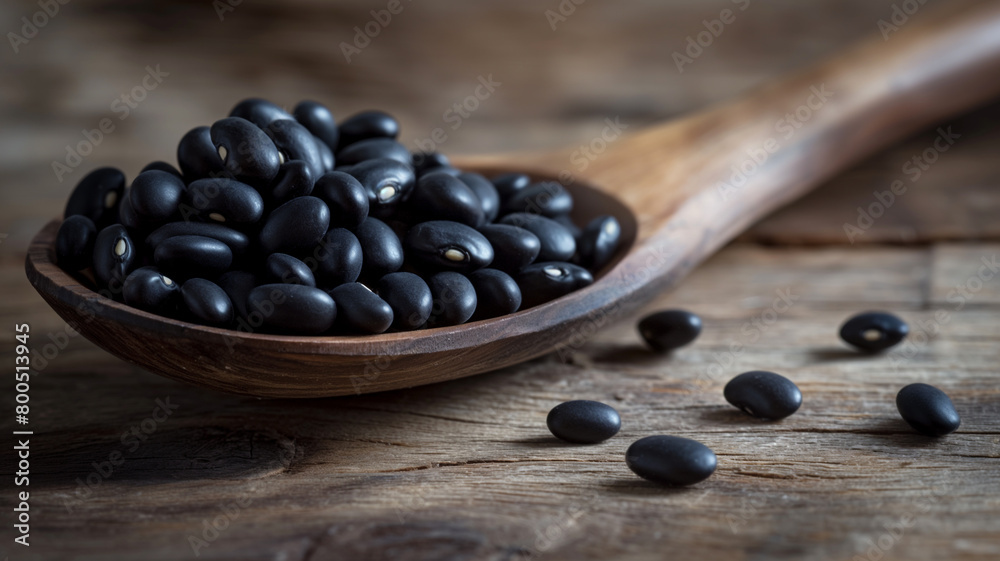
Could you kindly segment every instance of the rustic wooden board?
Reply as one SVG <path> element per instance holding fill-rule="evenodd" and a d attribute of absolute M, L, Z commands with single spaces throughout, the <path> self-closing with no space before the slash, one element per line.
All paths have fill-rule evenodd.
<path fill-rule="evenodd" d="M 680 305 L 703 314 L 706 332 L 694 345 L 665 358 L 645 351 L 634 331 L 634 317 L 605 329 L 575 350 L 495 373 L 428 387 L 353 398 L 261 401 L 202 391 L 163 379 L 116 361 L 76 336 L 33 377 L 32 521 L 33 559 L 105 558 L 110 543 L 120 558 L 192 559 L 191 535 L 202 540 L 200 559 L 661 559 L 665 551 L 678 557 L 852 559 L 882 542 L 887 560 L 994 559 L 1000 552 L 1000 389 L 996 367 L 1000 331 L 995 320 L 996 279 L 959 310 L 939 294 L 974 273 L 982 256 L 996 255 L 1000 246 L 939 245 L 927 247 L 785 249 L 738 245 L 723 251 L 649 309 Z M 663 433 L 695 437 L 719 454 L 719 471 L 706 482 L 687 489 L 662 489 L 634 477 L 623 464 L 624 449 L 638 437 Z M 754 421 L 724 403 L 720 390 L 729 376 L 753 368 L 774 369 L 798 382 L 806 398 L 801 412 L 779 424 Z M 601 399 L 619 408 L 625 424 L 619 436 L 599 446 L 560 444 L 545 431 L 544 416 L 553 405 L 570 398 Z M 950 393 L 964 418 L 960 431 L 935 440 L 914 434 L 897 416 L 892 398 L 901 386 L 914 381 L 933 383 Z M 844 347 L 835 333 L 848 314 L 872 307 L 896 311 L 914 326 L 913 342 L 883 356 L 864 357 Z M 4 323 L 31 321 L 36 353 L 64 327 L 9 265 L 0 270 Z M 145 421 L 152 432 L 142 444 L 121 440 L 122 433 Z M 159 398 L 178 408 L 161 423 L 149 422 Z M 125 460 L 109 473 L 102 466 L 117 450 Z M 205 520 L 225 529 L 205 534 Z M 780 292 L 794 303 L 774 306 Z M 940 311 L 951 320 L 932 324 Z"/>

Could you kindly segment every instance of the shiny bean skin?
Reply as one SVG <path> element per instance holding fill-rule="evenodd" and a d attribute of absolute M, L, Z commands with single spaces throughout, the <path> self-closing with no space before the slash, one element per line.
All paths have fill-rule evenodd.
<path fill-rule="evenodd" d="M 282 165 L 271 190 L 271 199 L 272 203 L 280 205 L 294 198 L 311 194 L 314 187 L 315 177 L 308 164 L 300 160 L 291 160 Z"/>
<path fill-rule="evenodd" d="M 330 215 L 328 207 L 321 199 L 309 195 L 293 199 L 274 210 L 267 219 L 260 233 L 260 249 L 267 254 L 278 252 L 299 255 L 311 252 L 327 231 L 330 224 Z"/>
<path fill-rule="evenodd" d="M 522 270 L 517 279 L 522 295 L 522 309 L 530 308 L 555 299 L 593 283 L 593 276 L 589 271 L 579 266 L 562 262 L 543 262 L 530 265 Z"/>
<path fill-rule="evenodd" d="M 210 126 L 199 126 L 191 130 L 183 136 L 178 145 L 177 152 L 177 159 L 184 178 L 187 183 L 203 178 L 220 177 L 228 175 L 225 166 L 211 137 Z"/>
<path fill-rule="evenodd" d="M 336 303 L 338 325 L 348 332 L 370 334 L 384 333 L 393 324 L 393 311 L 389 304 L 362 284 L 355 282 L 341 285 L 333 289 L 330 293 Z"/>
<path fill-rule="evenodd" d="M 213 282 L 200 278 L 191 278 L 182 285 L 180 292 L 186 310 L 197 322 L 215 326 L 228 325 L 233 319 L 234 311 L 232 303 L 225 291 Z"/>
<path fill-rule="evenodd" d="M 702 328 L 702 320 L 697 314 L 684 310 L 676 309 L 672 310 L 664 310 L 650 314 L 642 318 L 637 327 L 641 336 L 654 351 L 666 353 L 691 343 L 700 335 Z"/>
<path fill-rule="evenodd" d="M 469 272 L 486 266 L 493 260 L 494 254 L 492 247 L 484 236 L 473 228 L 457 222 L 442 220 L 437 220 L 420 223 L 414 226 L 407 232 L 404 244 L 408 257 L 416 265 L 427 270 L 439 270 L 446 269 Z"/>
<path fill-rule="evenodd" d="M 329 330 L 333 325 L 337 315 L 337 309 L 332 297 L 321 289 L 301 285 L 289 284 L 267 284 L 251 289 L 248 299 L 249 316 L 258 316 L 262 327 L 267 331 L 307 335 L 319 335 Z"/>
<path fill-rule="evenodd" d="M 259 189 L 265 189 L 276 176 L 280 167 L 281 161 L 278 149 L 265 132 L 249 121 L 238 117 L 229 117 L 215 122 L 210 129 L 211 138 L 214 146 L 224 149 L 223 163 L 227 172 L 235 179 Z"/>
<path fill-rule="evenodd" d="M 140 174 L 147 171 L 155 170 L 167 172 L 183 180 L 183 176 L 180 171 L 171 164 L 163 161 L 153 161 L 145 166 L 140 172 Z"/>
<path fill-rule="evenodd" d="M 357 228 L 356 235 L 363 252 L 363 259 L 362 278 L 376 280 L 389 273 L 395 272 L 402 267 L 404 260 L 403 248 L 398 236 L 385 222 L 373 217 L 369 217 Z"/>
<path fill-rule="evenodd" d="M 535 261 L 541 251 L 541 244 L 538 237 L 529 231 L 516 226 L 504 224 L 489 224 L 479 229 L 494 249 L 494 258 L 489 267 L 512 274 L 516 274 L 523 268 Z"/>
<path fill-rule="evenodd" d="M 408 198 L 416 183 L 414 172 L 410 166 L 394 160 L 383 159 L 365 160 L 355 165 L 338 169 L 349 174 L 358 180 L 365 189 L 369 200 L 369 215 L 379 218 L 383 218 L 391 216 L 401 202 Z"/>
<path fill-rule="evenodd" d="M 204 221 L 224 223 L 228 225 L 246 225 L 255 223 L 262 217 L 264 210 L 264 202 L 259 193 L 249 185 L 238 181 L 226 178 L 208 178 L 195 181 L 188 185 L 180 209 L 181 219 L 188 220 L 194 218 Z"/>
<path fill-rule="evenodd" d="M 432 311 L 433 305 L 433 298 L 427 282 L 418 275 L 407 272 L 398 272 L 385 275 L 378 281 L 376 293 L 388 303 L 393 312 L 393 319 L 392 328 L 401 331 L 408 331 L 420 328 L 426 323 Z"/>
<path fill-rule="evenodd" d="M 57 233 L 55 246 L 57 263 L 63 269 L 71 272 L 86 269 L 92 265 L 94 247 L 97 234 L 96 226 L 89 218 L 83 215 L 73 215 L 66 218 L 60 226 Z"/>
<path fill-rule="evenodd" d="M 568 229 L 552 219 L 537 215 L 525 213 L 514 213 L 504 216 L 499 223 L 516 226 L 527 230 L 534 234 L 540 241 L 540 251 L 537 259 L 541 261 L 569 261 L 576 252 L 576 242 L 574 237 Z"/>
<path fill-rule="evenodd" d="M 332 112 L 324 105 L 315 101 L 303 100 L 296 105 L 293 111 L 294 118 L 318 138 L 332 151 L 337 151 L 339 140 L 339 130 Z"/>
<path fill-rule="evenodd" d="M 347 166 L 359 163 L 363 161 L 381 158 L 395 160 L 408 166 L 412 163 L 410 152 L 407 148 L 397 141 L 390 138 L 370 138 L 353 143 L 336 153 L 336 158 L 338 165 Z"/>
<path fill-rule="evenodd" d="M 445 155 L 438 152 L 418 152 L 411 155 L 411 162 L 415 171 L 418 176 L 429 173 L 441 168 L 451 168 L 450 160 Z"/>
<path fill-rule="evenodd" d="M 279 106 L 269 101 L 258 98 L 249 98 L 241 101 L 234 106 L 230 113 L 230 117 L 237 117 L 242 118 L 254 124 L 262 129 L 266 127 L 273 121 L 285 119 L 291 119 L 295 118 Z"/>
<path fill-rule="evenodd" d="M 547 181 L 533 184 L 516 192 L 504 201 L 502 214 L 519 213 L 525 213 L 540 214 L 549 218 L 568 215 L 573 207 L 573 198 L 561 184 L 551 181 Z"/>
<path fill-rule="evenodd" d="M 424 175 L 418 180 L 408 202 L 408 206 L 415 216 L 424 221 L 437 220 L 444 220 L 458 222 L 474 228 L 479 227 L 485 220 L 481 202 L 472 189 L 458 178 L 444 173 L 434 173 Z"/>
<path fill-rule="evenodd" d="M 336 161 L 334 153 L 330 147 L 318 137 L 314 136 L 315 143 L 320 155 L 320 159 L 324 173 L 326 173 L 334 170 L 336 165 Z"/>
<path fill-rule="evenodd" d="M 150 170 L 139 174 L 133 181 L 129 193 L 129 203 L 140 221 L 150 224 L 161 224 L 176 217 L 186 187 L 182 179 L 166 171 Z"/>
<path fill-rule="evenodd" d="M 303 126 L 293 119 L 279 119 L 271 122 L 263 129 L 283 157 L 283 162 L 295 160 L 303 161 L 308 165 L 314 177 L 318 177 L 325 172 L 320 151 L 316 145 L 315 137 Z"/>
<path fill-rule="evenodd" d="M 459 273 L 448 271 L 432 275 L 428 280 L 428 285 L 431 291 L 433 304 L 432 312 L 427 324 L 428 327 L 438 327 L 458 325 L 464 323 L 470 319 L 474 313 L 477 306 L 477 298 L 475 288 L 467 277 Z"/>
<path fill-rule="evenodd" d="M 64 218 L 75 215 L 83 215 L 90 219 L 98 229 L 115 223 L 118 213 L 119 204 L 125 193 L 126 180 L 124 175 L 118 168 L 104 167 L 94 170 L 83 177 L 73 190 L 67 202 L 64 213 Z"/>
<path fill-rule="evenodd" d="M 345 283 L 355 282 L 361 274 L 363 261 L 363 253 L 362 246 L 355 234 L 344 228 L 333 228 L 324 235 L 311 255 L 303 260 L 314 270 L 318 286 L 325 288 L 332 288 Z"/>
<path fill-rule="evenodd" d="M 724 397 L 731 404 L 747 414 L 765 420 L 779 420 L 794 414 L 802 405 L 802 395 L 798 387 L 789 379 L 770 371 L 752 371 L 740 374 L 728 382 L 724 388 Z"/>
<path fill-rule="evenodd" d="M 313 195 L 321 199 L 328 205 L 331 215 L 331 224 L 354 230 L 367 218 L 369 210 L 369 201 L 367 192 L 360 182 L 352 176 L 346 173 L 338 171 L 332 171 L 319 178 L 314 186 Z"/>
<path fill-rule="evenodd" d="M 147 236 L 145 240 L 146 247 L 154 251 L 157 246 L 165 240 L 172 237 L 183 235 L 193 235 L 209 237 L 220 241 L 229 246 L 235 257 L 242 257 L 248 255 L 250 248 L 250 238 L 244 233 L 218 223 L 180 222 L 172 222 L 159 227 Z"/>
<path fill-rule="evenodd" d="M 496 189 L 490 181 L 483 176 L 477 173 L 470 173 L 466 172 L 458 175 L 459 179 L 470 188 L 479 200 L 482 211 L 486 222 L 492 222 L 497 218 L 500 207 L 500 198 Z"/>
<path fill-rule="evenodd" d="M 338 147 L 338 151 L 358 141 L 370 138 L 385 138 L 396 139 L 400 130 L 399 123 L 390 115 L 381 111 L 374 110 L 360 112 L 345 119 L 338 127 L 340 136 Z"/>
<path fill-rule="evenodd" d="M 131 230 L 139 232 L 147 230 L 146 226 L 134 211 L 130 202 L 131 196 L 130 190 L 126 190 L 122 200 L 118 208 L 118 220 L 120 224 L 125 226 Z"/>
<path fill-rule="evenodd" d="M 923 383 L 914 383 L 906 386 L 899 391 L 896 397 L 897 408 L 902 418 L 914 429 L 923 434 L 930 436 L 942 436 L 952 433 L 961 426 L 961 418 L 949 396 L 939 388 Z"/>
<path fill-rule="evenodd" d="M 506 201 L 516 193 L 528 187 L 531 183 L 531 179 L 528 175 L 521 173 L 505 173 L 492 178 L 492 182 L 497 190 L 502 202 Z"/>
<path fill-rule="evenodd" d="M 852 317 L 841 326 L 840 337 L 846 342 L 860 350 L 873 353 L 882 351 L 898 344 L 909 334 L 909 326 L 899 317 L 887 312 L 870 311 L 858 314 Z"/>
<path fill-rule="evenodd" d="M 94 275 L 100 285 L 111 289 L 113 293 L 120 292 L 122 284 L 134 267 L 138 251 L 125 227 L 121 225 L 112 225 L 103 229 L 98 233 L 94 243 L 93 264 Z"/>
<path fill-rule="evenodd" d="M 234 312 L 238 318 L 247 318 L 249 312 L 248 307 L 248 301 L 249 293 L 259 284 L 255 275 L 247 271 L 235 270 L 224 273 L 218 278 L 216 283 L 224 290 L 229 297 L 233 305 Z"/>
<path fill-rule="evenodd" d="M 621 240 L 621 227 L 617 219 L 612 216 L 599 216 L 587 224 L 579 238 L 578 245 L 578 252 L 579 264 L 593 271 L 599 270 L 609 263 L 617 250 Z"/>
<path fill-rule="evenodd" d="M 468 278 L 476 290 L 477 306 L 471 321 L 475 321 L 497 317 L 516 312 L 520 307 L 522 299 L 520 288 L 514 279 L 506 273 L 496 269 L 486 268 L 472 272 Z"/>
<path fill-rule="evenodd" d="M 154 267 L 140 267 L 128 275 L 124 283 L 123 292 L 124 301 L 129 306 L 152 313 L 171 316 L 175 314 L 179 302 L 180 292 L 180 285 L 162 274 Z"/>
<path fill-rule="evenodd" d="M 643 437 L 630 445 L 626 452 L 626 464 L 635 474 L 645 479 L 662 485 L 673 486 L 685 486 L 694 484 L 706 479 L 713 474 L 717 466 L 717 457 L 713 451 L 700 442 L 682 437 L 663 435 Z"/>
<path fill-rule="evenodd" d="M 264 268 L 268 282 L 273 283 L 278 283 L 299 284 L 307 286 L 315 287 L 316 283 L 314 275 L 308 266 L 302 261 L 290 255 L 282 253 L 273 253 L 266 258 Z"/>
<path fill-rule="evenodd" d="M 166 274 L 181 280 L 196 277 L 204 277 L 213 278 L 228 270 L 233 263 L 233 255 L 230 247 L 221 241 L 209 237 L 193 235 L 183 235 L 168 238 L 159 244 L 154 251 L 154 261 L 157 267 Z"/>

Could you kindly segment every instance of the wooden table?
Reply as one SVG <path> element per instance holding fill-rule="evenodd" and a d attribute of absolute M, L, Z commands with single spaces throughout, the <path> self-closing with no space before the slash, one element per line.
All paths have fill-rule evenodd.
<path fill-rule="evenodd" d="M 284 8 L 245 2 L 219 22 L 207 2 L 168 6 L 106 1 L 68 5 L 4 70 L 19 70 L 22 96 L 6 91 L 2 195 L 0 199 L 0 313 L 4 327 L 3 359 L 13 363 L 13 323 L 30 322 L 36 371 L 31 379 L 31 549 L 15 546 L 9 513 L 0 531 L 0 556 L 19 559 L 215 559 L 250 560 L 669 559 L 994 560 L 1000 558 L 1000 280 L 982 265 L 1000 259 L 999 105 L 942 124 L 963 136 L 914 182 L 903 166 L 933 144 L 933 129 L 878 155 L 756 226 L 648 308 L 684 307 L 704 317 L 704 334 L 693 345 L 668 356 L 653 355 L 640 344 L 633 317 L 605 327 L 570 352 L 457 382 L 375 395 L 305 401 L 248 399 L 194 389 L 129 366 L 70 333 L 23 278 L 24 246 L 36 229 L 57 212 L 73 181 L 55 182 L 49 164 L 81 130 L 107 115 L 107 92 L 127 91 L 141 75 L 131 71 L 161 59 L 175 73 L 84 165 L 120 164 L 132 175 L 146 161 L 163 156 L 186 128 L 211 120 L 249 90 L 292 104 L 291 89 L 348 107 L 398 106 L 409 131 L 434 127 L 443 97 L 460 97 L 479 73 L 505 73 L 510 84 L 454 134 L 445 151 L 550 145 L 583 137 L 607 115 L 622 114 L 641 125 L 737 92 L 872 31 L 892 2 L 754 3 L 706 55 L 680 75 L 670 65 L 670 52 L 731 2 L 667 2 L 654 7 L 588 2 L 553 33 L 536 3 L 494 0 L 448 8 L 439 3 L 408 4 L 393 28 L 348 66 L 335 43 L 376 6 L 331 7 L 303 0 Z M 628 444 L 652 433 L 701 439 L 719 455 L 716 475 L 689 489 L 664 489 L 637 479 L 623 463 Z M 779 423 L 755 422 L 724 402 L 721 389 L 731 376 L 749 369 L 771 369 L 794 379 L 805 395 L 801 412 Z M 602 445 L 576 446 L 559 443 L 544 428 L 547 410 L 566 399 L 599 399 L 622 413 L 622 433 Z M 938 385 L 952 396 L 964 422 L 958 432 L 937 440 L 917 435 L 898 418 L 893 396 L 905 384 L 919 381 Z M 840 322 L 855 312 L 874 308 L 894 311 L 914 328 L 906 345 L 871 358 L 849 350 L 836 338 Z M 910 188 L 851 243 L 843 231 L 897 178 Z M 16 19 L 37 9 L 23 1 L 2 8 Z M 273 45 L 257 55 L 234 40 Z M 4 435 L 16 428 L 8 414 L 0 416 Z M 327 21 L 334 39 L 316 47 Z M 0 389 L 11 405 L 12 381 Z M 14 502 L 8 478 L 3 504 Z M 9 445 L 3 464 L 14 471 Z"/>

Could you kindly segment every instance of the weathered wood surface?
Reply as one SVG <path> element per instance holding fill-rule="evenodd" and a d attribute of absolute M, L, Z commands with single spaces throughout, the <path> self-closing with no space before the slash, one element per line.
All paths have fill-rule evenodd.
<path fill-rule="evenodd" d="M 32 549 L 14 549 L 10 524 L 0 525 L 0 556 L 12 559 L 194 559 L 190 536 L 210 541 L 197 558 L 214 559 L 772 559 L 993 560 L 1000 557 L 1000 329 L 996 320 L 1000 280 L 974 281 L 983 260 L 998 256 L 996 210 L 1000 205 L 996 106 L 953 122 L 962 138 L 850 247 L 841 227 L 902 173 L 902 164 L 925 149 L 936 133 L 928 131 L 877 156 L 764 222 L 647 309 L 680 305 L 704 315 L 706 331 L 694 345 L 669 357 L 652 356 L 639 345 L 632 316 L 602 331 L 567 358 L 554 355 L 503 371 L 435 386 L 370 396 L 309 401 L 259 401 L 197 390 L 130 367 L 75 336 L 33 378 Z M 394 108 L 412 139 L 442 123 L 440 113 L 490 71 L 505 84 L 441 148 L 451 153 L 557 146 L 598 133 L 606 116 L 620 115 L 639 126 L 724 99 L 876 31 L 876 21 L 889 15 L 893 0 L 755 2 L 683 75 L 676 72 L 669 54 L 731 2 L 586 3 L 553 34 L 538 2 L 502 0 L 470 3 L 417 2 L 352 64 L 346 65 L 335 45 L 383 2 L 336 5 L 305 0 L 272 4 L 246 1 L 220 23 L 208 3 L 72 2 L 16 57 L 2 49 L 0 182 L 0 313 L 9 339 L 13 322 L 30 321 L 37 352 L 66 328 L 23 278 L 23 251 L 32 234 L 59 211 L 73 181 L 55 182 L 49 163 L 109 112 L 109 102 L 137 84 L 147 63 L 174 72 L 73 174 L 108 163 L 134 174 L 147 160 L 170 155 L 182 132 L 224 114 L 237 98 L 260 94 L 288 104 L 307 96 L 329 101 L 343 114 L 369 106 Z M 636 438 L 661 432 L 700 438 L 719 453 L 720 469 L 711 479 L 687 490 L 660 489 L 635 478 L 623 464 L 624 449 Z M 748 420 L 725 403 L 720 392 L 729 376 L 750 368 L 771 368 L 799 382 L 807 400 L 800 413 L 775 425 Z M 549 437 L 543 422 L 549 407 L 572 397 L 607 400 L 622 411 L 624 431 L 605 445 L 565 446 Z M 914 380 L 933 383 L 950 393 L 964 418 L 961 430 L 942 440 L 916 436 L 899 420 L 892 400 L 899 387 Z M 847 315 L 870 307 L 894 310 L 915 326 L 914 343 L 882 357 L 859 357 L 836 340 L 837 327 Z M 143 423 L 166 398 L 179 407 L 136 447 L 121 434 Z M 5 31 L 38 6 L 25 0 L 0 5 Z M 782 289 L 798 298 L 764 330 L 751 326 L 772 320 L 771 304 Z M 2 454 L 4 504 L 10 504 L 11 455 Z M 107 476 L 91 475 L 116 451 L 126 459 Z M 226 511 L 232 519 L 217 537 L 204 524 L 226 525 Z M 9 382 L 0 386 L 1 402 L 11 403 Z M 12 345 L 2 344 L 0 360 L 12 361 Z M 88 497 L 76 480 L 97 482 Z M 9 435 L 11 418 L 1 415 L 0 429 Z"/>

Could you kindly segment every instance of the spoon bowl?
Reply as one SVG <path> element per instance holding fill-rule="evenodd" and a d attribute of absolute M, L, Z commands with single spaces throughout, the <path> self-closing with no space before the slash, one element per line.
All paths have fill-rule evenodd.
<path fill-rule="evenodd" d="M 591 144 L 604 148 L 584 165 L 574 155 L 575 147 L 541 153 L 456 159 L 456 166 L 488 175 L 514 170 L 561 182 L 575 197 L 574 219 L 578 224 L 607 213 L 616 217 L 622 226 L 622 243 L 612 262 L 597 274 L 595 284 L 553 301 L 503 317 L 450 327 L 380 335 L 311 337 L 255 333 L 252 324 L 233 330 L 208 327 L 146 313 L 98 294 L 89 280 L 63 271 L 54 263 L 54 242 L 60 221 L 50 222 L 31 242 L 26 262 L 27 277 L 44 299 L 70 326 L 108 352 L 164 376 L 229 393 L 272 398 L 312 398 L 383 391 L 448 380 L 506 367 L 554 351 L 564 353 L 580 346 L 601 327 L 636 310 L 756 220 L 874 152 L 911 133 L 983 103 L 1000 93 L 1000 2 L 980 0 L 953 2 L 893 33 L 889 42 L 877 37 L 819 65 L 759 89 L 742 98 L 687 117 L 632 133 L 630 124 L 611 119 Z"/>

